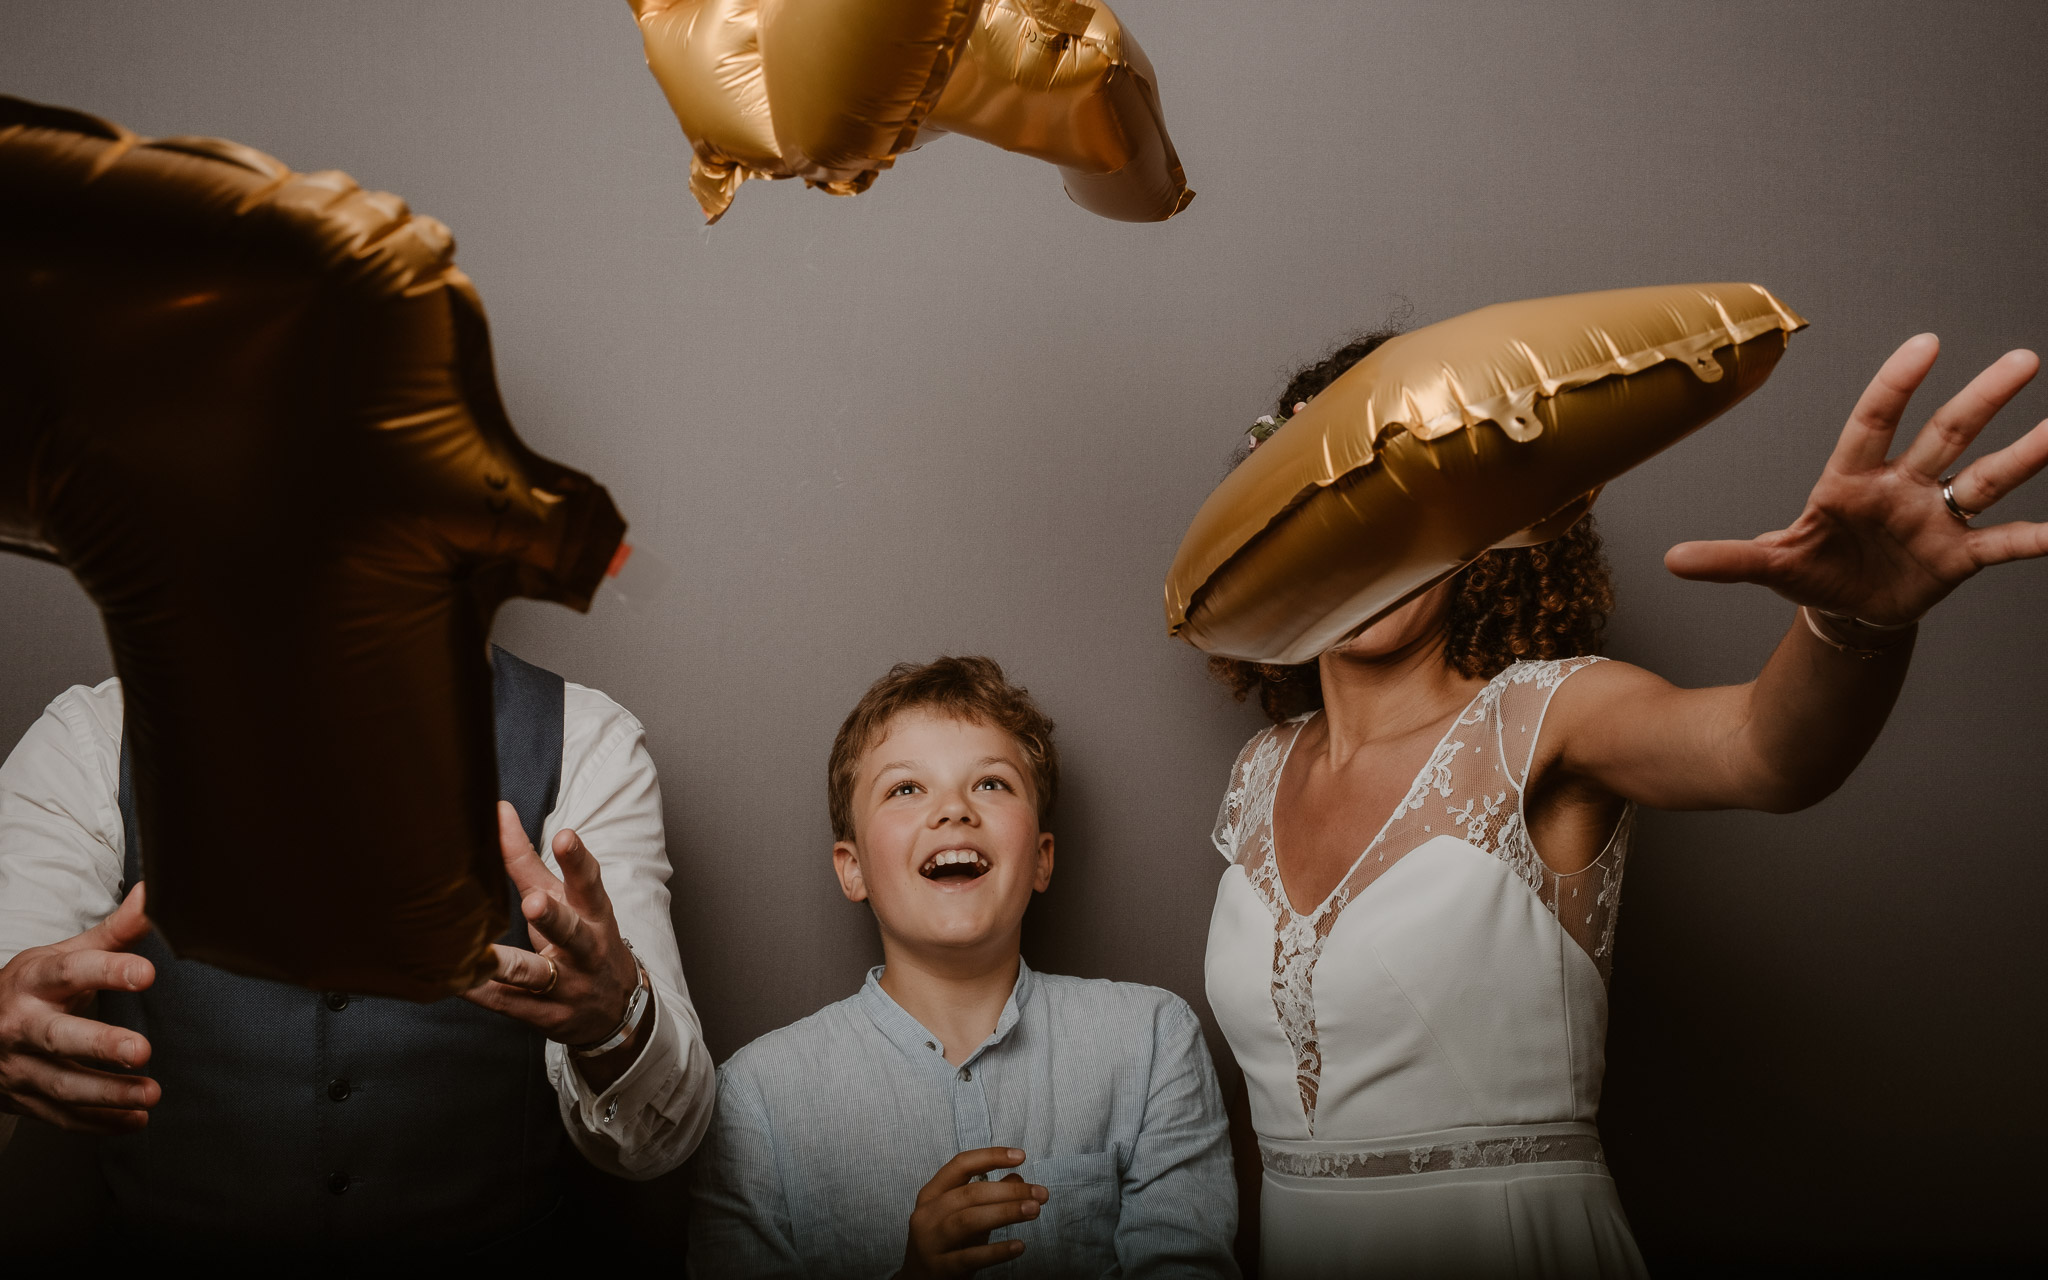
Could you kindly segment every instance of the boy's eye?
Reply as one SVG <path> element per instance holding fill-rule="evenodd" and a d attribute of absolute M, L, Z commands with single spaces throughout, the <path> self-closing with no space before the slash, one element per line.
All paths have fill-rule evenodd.
<path fill-rule="evenodd" d="M 915 793 L 916 783 L 904 782 L 896 785 L 889 790 L 888 796 L 893 797 Z"/>
<path fill-rule="evenodd" d="M 1009 790 L 1009 784 L 1003 779 L 996 777 L 986 777 L 976 784 L 976 789 L 993 788 Z"/>

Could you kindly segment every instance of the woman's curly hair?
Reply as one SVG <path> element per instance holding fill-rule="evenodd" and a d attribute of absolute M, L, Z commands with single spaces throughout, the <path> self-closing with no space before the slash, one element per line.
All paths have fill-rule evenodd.
<path fill-rule="evenodd" d="M 1534 547 L 1488 551 L 1453 577 L 1444 660 L 1466 677 L 1492 677 L 1516 661 L 1561 658 L 1597 652 L 1614 596 L 1598 530 L 1589 514 L 1558 539 Z M 1211 656 L 1208 669 L 1240 702 L 1255 694 L 1265 714 L 1278 723 L 1324 705 L 1317 661 L 1281 666 Z M 1311 398 L 1400 330 L 1389 328 L 1363 334 L 1293 374 L 1277 402 L 1280 414 L 1292 414 L 1294 405 Z M 1233 466 L 1250 453 L 1242 443 L 1233 459 Z"/>

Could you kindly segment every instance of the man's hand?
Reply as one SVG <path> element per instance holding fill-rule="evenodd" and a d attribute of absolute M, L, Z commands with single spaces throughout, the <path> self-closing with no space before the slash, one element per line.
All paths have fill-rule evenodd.
<path fill-rule="evenodd" d="M 1027 1183 L 1015 1172 L 998 1181 L 974 1181 L 976 1175 L 1022 1164 L 1026 1154 L 1019 1149 L 995 1147 L 963 1151 L 948 1161 L 920 1191 L 910 1220 L 904 1263 L 897 1280 L 929 1280 L 970 1276 L 983 1268 L 1015 1258 L 1025 1250 L 1021 1240 L 988 1244 L 988 1235 L 995 1229 L 1036 1218 L 1049 1193 L 1045 1187 Z"/>
<path fill-rule="evenodd" d="M 143 1128 L 162 1091 L 155 1080 L 104 1070 L 90 1064 L 137 1068 L 148 1061 L 152 1048 L 142 1035 L 75 1015 L 98 990 L 140 991 L 154 983 L 154 966 L 145 958 L 125 953 L 148 933 L 143 886 L 138 883 L 115 913 L 94 927 L 53 945 L 25 949 L 0 970 L 0 1109 L 36 1117 L 66 1130 L 115 1135 Z"/>
<path fill-rule="evenodd" d="M 563 877 L 552 875 L 527 840 L 513 805 L 500 801 L 498 808 L 502 854 L 538 951 L 493 944 L 499 967 L 494 979 L 465 992 L 465 998 L 533 1026 L 551 1039 L 569 1044 L 591 1043 L 609 1036 L 624 1018 L 639 975 L 638 965 L 620 933 L 595 859 L 572 830 L 562 830 L 552 844 Z M 587 1080 L 601 1091 L 625 1072 L 639 1050 L 637 1034 L 611 1053 L 575 1064 Z"/>
<path fill-rule="evenodd" d="M 1746 541 L 1691 542 L 1672 547 L 1665 565 L 1680 577 L 1719 582 L 1747 581 L 1768 587 L 1795 603 L 1886 625 L 1915 621 L 1970 576 L 1990 565 L 2048 554 L 2048 525 L 2016 522 L 1976 529 L 1955 518 L 1942 497 L 1942 477 L 1998 411 L 2032 379 L 2040 361 L 2029 351 L 2013 351 L 1992 364 L 1934 415 L 1902 455 L 1886 458 L 1909 399 L 1933 367 L 1939 348 L 1933 334 L 1911 338 L 1885 362 L 1859 400 L 1804 511 L 1790 527 Z M 1950 492 L 1965 512 L 1982 512 L 2048 466 L 2048 422 L 2005 448 L 1978 459 L 1957 473 Z"/>

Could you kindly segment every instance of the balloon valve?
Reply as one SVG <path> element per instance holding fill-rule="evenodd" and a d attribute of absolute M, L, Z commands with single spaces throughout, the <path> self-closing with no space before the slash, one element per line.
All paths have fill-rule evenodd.
<path fill-rule="evenodd" d="M 629 610 L 637 613 L 645 609 L 660 593 L 670 576 L 669 566 L 647 549 L 622 541 L 608 566 L 600 587 L 601 594 L 617 601 Z"/>

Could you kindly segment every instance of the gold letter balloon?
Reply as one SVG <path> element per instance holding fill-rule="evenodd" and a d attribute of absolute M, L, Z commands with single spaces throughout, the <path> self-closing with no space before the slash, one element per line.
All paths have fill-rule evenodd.
<path fill-rule="evenodd" d="M 1060 167 L 1070 198 L 1093 213 L 1128 222 L 1171 218 L 1193 198 L 1165 128 L 1154 73 L 1142 50 L 1106 5 L 1062 0 L 632 0 L 650 68 L 692 145 L 691 187 L 709 222 L 720 219 L 745 179 L 798 177 L 833 194 L 858 194 L 910 147 L 954 131 Z"/>
<path fill-rule="evenodd" d="M 0 97 L 0 548 L 51 559 L 71 570 L 100 609 L 120 677 L 151 917 L 179 954 L 290 983 L 425 1000 L 460 992 L 493 970 L 488 943 L 506 927 L 509 903 L 496 832 L 497 779 L 487 638 L 496 606 L 516 595 L 586 607 L 624 532 L 613 502 L 589 477 L 530 452 L 512 432 L 495 385 L 484 312 L 442 225 L 335 172 L 300 173 L 234 142 L 189 137 L 149 141 L 88 115 Z"/>
<path fill-rule="evenodd" d="M 1309 661 L 1495 547 L 1531 545 L 1563 534 L 1590 506 L 1600 486 L 1709 422 L 1763 384 L 1803 320 L 1759 285 L 1707 284 L 1615 290 L 1494 305 L 1394 338 L 1348 370 L 1254 451 L 1208 498 L 1185 536 L 1165 582 L 1168 631 L 1213 654 L 1280 665 Z"/>

